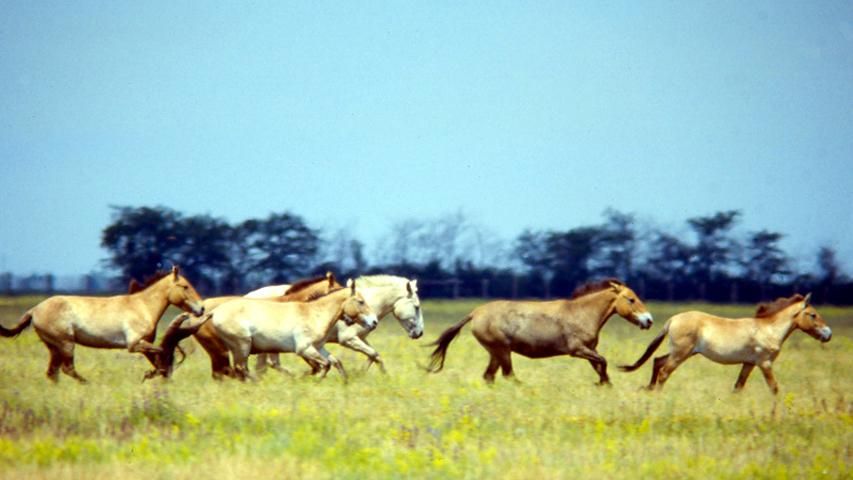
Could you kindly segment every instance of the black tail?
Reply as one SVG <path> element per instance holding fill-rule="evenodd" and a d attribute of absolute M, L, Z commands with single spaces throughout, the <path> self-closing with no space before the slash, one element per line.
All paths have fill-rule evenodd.
<path fill-rule="evenodd" d="M 474 317 L 471 313 L 460 321 L 447 329 L 433 342 L 426 346 L 437 346 L 431 355 L 431 358 L 426 370 L 431 373 L 436 373 L 442 370 L 444 364 L 446 353 L 450 343 L 454 340 L 464 326 Z"/>
<path fill-rule="evenodd" d="M 632 365 L 622 365 L 618 367 L 621 371 L 629 372 L 634 371 L 642 366 L 653 354 L 663 341 L 667 334 L 668 334 L 669 322 L 667 322 L 659 334 L 654 338 L 640 358 Z"/>
<path fill-rule="evenodd" d="M 0 325 L 0 336 L 7 337 L 14 337 L 18 335 L 31 324 L 32 318 L 32 313 L 27 311 L 21 319 L 20 323 L 16 326 L 8 329 Z"/>
<path fill-rule="evenodd" d="M 157 368 L 160 374 L 165 377 L 169 377 L 175 365 L 175 351 L 178 350 L 182 355 L 181 364 L 185 357 L 185 353 L 179 345 L 179 342 L 197 332 L 204 322 L 197 323 L 188 328 L 182 328 L 185 321 L 189 318 L 189 314 L 185 313 L 181 313 L 170 323 L 160 342 L 160 346 L 162 350 L 157 357 Z"/>

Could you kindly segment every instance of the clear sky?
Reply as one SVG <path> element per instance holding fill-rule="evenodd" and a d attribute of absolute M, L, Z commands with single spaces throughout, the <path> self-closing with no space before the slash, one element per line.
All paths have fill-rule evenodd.
<path fill-rule="evenodd" d="M 688 217 L 741 208 L 743 231 L 766 228 L 787 234 L 786 251 L 810 263 L 819 244 L 837 248 L 849 273 L 853 258 L 853 2 L 657 2 L 404 2 L 33 2 L 0 0 L 0 271 L 83 273 L 99 268 L 101 230 L 110 222 L 110 205 L 164 205 L 188 214 L 210 213 L 234 222 L 288 209 L 329 230 L 345 225 L 369 244 L 387 232 L 391 222 L 411 217 L 433 217 L 459 209 L 509 241 L 524 228 L 565 229 L 598 222 L 608 206 L 678 228 Z"/>

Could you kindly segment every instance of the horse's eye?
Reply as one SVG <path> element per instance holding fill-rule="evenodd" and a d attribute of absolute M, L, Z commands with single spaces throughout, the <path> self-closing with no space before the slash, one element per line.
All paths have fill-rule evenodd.
<path fill-rule="evenodd" d="M 635 304 L 636 301 L 634 300 L 636 299 L 630 298 L 628 299 L 629 303 L 634 304 Z"/>

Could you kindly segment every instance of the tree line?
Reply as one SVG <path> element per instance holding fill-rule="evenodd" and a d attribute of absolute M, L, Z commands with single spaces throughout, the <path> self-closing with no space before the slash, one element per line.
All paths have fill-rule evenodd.
<path fill-rule="evenodd" d="M 102 246 L 110 253 L 104 264 L 124 282 L 132 278 L 142 279 L 172 264 L 178 264 L 203 293 L 241 293 L 265 284 L 284 283 L 330 270 L 342 277 L 371 273 L 391 273 L 420 279 L 424 296 L 565 297 L 577 285 L 594 278 L 616 277 L 633 286 L 644 298 L 664 300 L 702 300 L 720 302 L 754 302 L 799 291 L 813 291 L 818 302 L 847 303 L 853 296 L 853 283 L 842 270 L 834 248 L 821 246 L 805 268 L 782 249 L 783 233 L 764 229 L 743 234 L 736 231 L 742 212 L 731 210 L 686 219 L 685 232 L 670 232 L 658 226 L 641 225 L 634 214 L 605 209 L 600 223 L 561 230 L 524 230 L 508 243 L 458 212 L 429 219 L 409 219 L 393 223 L 374 249 L 373 255 L 367 255 L 365 244 L 345 229 L 327 232 L 310 226 L 304 218 L 292 212 L 273 213 L 264 218 L 250 219 L 234 224 L 210 215 L 186 215 L 166 207 L 144 207 L 114 206 L 111 223 L 102 231 Z"/>

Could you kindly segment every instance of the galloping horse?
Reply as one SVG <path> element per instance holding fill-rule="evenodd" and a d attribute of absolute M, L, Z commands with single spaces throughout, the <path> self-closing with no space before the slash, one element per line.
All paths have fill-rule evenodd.
<path fill-rule="evenodd" d="M 144 353 L 151 361 L 160 348 L 150 343 L 155 335 L 157 322 L 170 304 L 199 316 L 205 312 L 202 301 L 190 282 L 180 275 L 178 267 L 173 267 L 171 271 L 160 275 L 136 293 L 109 297 L 59 296 L 50 297 L 26 312 L 18 325 L 10 329 L 0 326 L 0 335 L 7 337 L 16 336 L 32 323 L 38 335 L 50 352 L 50 360 L 46 376 L 53 381 L 58 381 L 59 370 L 82 383 L 87 381 L 75 371 L 74 354 L 75 343 L 94 348 L 127 348 L 129 352 Z"/>
<path fill-rule="evenodd" d="M 440 371 L 443 367 L 447 350 L 451 342 L 468 322 L 473 321 L 472 334 L 490 354 L 490 361 L 482 377 L 491 384 L 499 367 L 505 377 L 514 378 L 510 353 L 515 352 L 531 358 L 541 358 L 562 355 L 569 355 L 588 360 L 599 376 L 599 384 L 609 384 L 606 361 L 596 350 L 600 330 L 612 315 L 616 314 L 646 330 L 652 325 L 652 316 L 634 292 L 623 283 L 613 280 L 604 280 L 599 282 L 586 284 L 576 289 L 569 300 L 544 301 L 495 301 L 479 306 L 459 322 L 445 330 L 432 345 L 436 345 L 427 370 L 433 373 Z"/>
<path fill-rule="evenodd" d="M 204 320 L 212 324 L 219 338 L 227 347 L 232 354 L 236 376 L 242 380 L 249 377 L 247 358 L 252 353 L 295 352 L 311 364 L 320 364 L 324 378 L 333 364 L 346 380 L 347 376 L 342 364 L 324 348 L 325 339 L 337 321 L 343 319 L 347 324 L 358 323 L 369 329 L 375 328 L 378 322 L 376 315 L 356 289 L 355 283 L 350 279 L 347 284 L 348 288 L 339 289 L 309 302 L 272 302 L 263 300 L 242 298 L 225 303 L 206 315 Z"/>
<path fill-rule="evenodd" d="M 231 366 L 228 348 L 219 338 L 211 323 L 207 322 L 195 327 L 182 325 L 188 318 L 185 314 L 181 314 L 172 319 L 159 345 L 164 349 L 157 356 L 155 369 L 147 373 L 145 379 L 158 375 L 165 377 L 170 377 L 174 367 L 174 352 L 178 347 L 180 341 L 192 335 L 210 356 L 212 377 L 219 380 L 224 376 L 234 376 L 234 372 Z M 327 272 L 325 276 L 302 280 L 289 285 L 285 295 L 264 299 L 273 302 L 307 301 L 320 297 L 341 286 L 331 272 Z M 247 297 L 229 296 L 209 298 L 205 300 L 205 307 L 208 312 L 229 301 Z M 284 369 L 278 365 L 273 366 L 279 369 Z"/>
<path fill-rule="evenodd" d="M 389 314 L 393 314 L 411 339 L 418 339 L 424 334 L 423 317 L 418 291 L 417 281 L 393 275 L 370 275 L 358 277 L 355 282 L 358 289 L 380 320 Z M 367 369 L 374 363 L 378 364 L 382 372 L 386 372 L 385 365 L 379 354 L 367 341 L 367 336 L 373 331 L 358 324 L 347 325 L 344 321 L 338 321 L 329 333 L 326 343 L 336 343 L 355 351 L 365 354 L 368 358 Z M 259 355 L 258 369 L 264 355 Z M 319 370 L 314 366 L 312 374 Z"/>
<path fill-rule="evenodd" d="M 794 330 L 799 329 L 822 342 L 828 342 L 833 334 L 820 315 L 810 303 L 811 294 L 804 296 L 797 294 L 789 298 L 780 298 L 770 304 L 760 304 L 753 318 L 734 319 L 719 317 L 697 311 L 684 312 L 671 317 L 634 365 L 618 367 L 624 371 L 634 371 L 645 363 L 668 335 L 670 340 L 670 353 L 654 359 L 652 374 L 648 389 L 660 389 L 676 368 L 687 359 L 698 353 L 715 362 L 723 364 L 743 364 L 742 368 L 734 387 L 735 392 L 741 391 L 755 366 L 761 369 L 767 384 L 773 394 L 778 394 L 778 386 L 772 371 L 772 364 L 778 355 L 784 342 Z"/>

